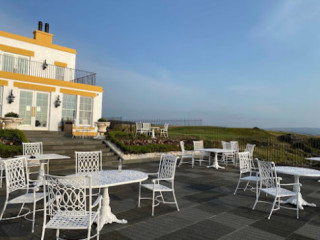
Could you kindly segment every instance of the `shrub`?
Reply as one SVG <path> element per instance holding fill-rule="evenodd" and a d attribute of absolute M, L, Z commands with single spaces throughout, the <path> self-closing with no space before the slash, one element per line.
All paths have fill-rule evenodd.
<path fill-rule="evenodd" d="M 10 113 L 5 114 L 5 117 L 10 117 L 17 118 L 20 116 L 18 114 L 13 112 L 8 112 Z"/>
<path fill-rule="evenodd" d="M 103 118 L 98 119 L 98 122 L 107 122 L 107 119 L 102 117 Z"/>
<path fill-rule="evenodd" d="M 2 158 L 13 157 L 13 156 L 22 154 L 22 142 L 27 142 L 27 139 L 25 135 L 22 131 L 15 129 L 8 129 L 6 130 L 0 130 L 0 155 Z"/>

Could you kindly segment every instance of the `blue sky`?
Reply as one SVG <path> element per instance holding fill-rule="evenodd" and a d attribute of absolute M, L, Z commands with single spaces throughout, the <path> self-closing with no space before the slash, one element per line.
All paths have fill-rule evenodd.
<path fill-rule="evenodd" d="M 38 20 L 50 23 L 50 32 L 54 34 L 54 43 L 78 49 L 77 68 L 97 72 L 97 84 L 104 87 L 103 115 L 107 117 L 121 116 L 125 119 L 178 119 L 191 118 L 202 119 L 205 125 L 248 127 L 320 127 L 320 111 L 318 110 L 320 82 L 320 35 L 318 28 L 320 21 L 320 0 L 260 0 L 219 0 L 160 0 L 50 1 L 8 1 L 0 0 L 0 30 L 32 37 L 32 31 L 36 29 Z"/>

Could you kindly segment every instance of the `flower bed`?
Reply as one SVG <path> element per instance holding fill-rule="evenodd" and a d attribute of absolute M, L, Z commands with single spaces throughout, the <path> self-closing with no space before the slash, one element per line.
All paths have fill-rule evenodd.
<path fill-rule="evenodd" d="M 180 147 L 179 142 L 184 139 L 185 143 L 185 149 L 189 150 L 193 149 L 193 141 L 199 139 L 194 137 L 185 137 L 165 138 L 151 139 L 151 137 L 143 135 L 139 135 L 135 136 L 134 134 L 130 133 L 115 131 L 109 131 L 108 134 L 108 139 L 124 152 L 126 154 L 136 154 L 156 152 L 180 151 Z"/>

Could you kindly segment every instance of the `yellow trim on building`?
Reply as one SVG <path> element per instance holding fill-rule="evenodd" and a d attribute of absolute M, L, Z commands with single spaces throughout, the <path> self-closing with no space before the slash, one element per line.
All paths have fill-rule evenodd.
<path fill-rule="evenodd" d="M 14 80 L 30 82 L 43 84 L 56 86 L 63 87 L 75 88 L 78 89 L 91 91 L 98 92 L 103 92 L 103 88 L 99 86 L 90 85 L 66 81 L 37 77 L 31 76 L 15 73 L 0 71 L 0 78 L 12 79 Z"/>
<path fill-rule="evenodd" d="M 67 67 L 67 63 L 65 63 L 56 61 L 55 60 L 54 65 L 57 66 L 65 68 Z"/>
<path fill-rule="evenodd" d="M 32 57 L 34 56 L 34 52 L 32 51 L 27 50 L 19 48 L 9 46 L 1 44 L 0 45 L 0 50 L 7 52 L 8 52 L 21 55 Z"/>
<path fill-rule="evenodd" d="M 89 97 L 95 97 L 97 96 L 96 93 L 86 92 L 73 90 L 61 88 L 60 91 L 60 93 L 70 94 L 73 95 L 77 95 Z"/>
<path fill-rule="evenodd" d="M 14 87 L 16 87 L 26 89 L 36 90 L 50 92 L 55 92 L 56 88 L 54 87 L 49 87 L 40 85 L 30 84 L 18 82 L 14 82 Z"/>
<path fill-rule="evenodd" d="M 0 36 L 9 38 L 21 41 L 46 47 L 51 48 L 58 50 L 75 54 L 77 53 L 75 49 L 73 49 L 58 45 L 50 43 L 49 39 L 45 40 L 44 41 L 45 37 L 42 37 L 35 39 L 30 38 L 14 34 L 2 31 L 0 31 Z M 34 31 L 37 32 L 38 30 Z M 48 32 L 47 34 L 49 34 Z M 41 35 L 43 35 L 42 33 Z M 51 33 L 50 35 L 52 35 Z"/>
<path fill-rule="evenodd" d="M 9 81 L 5 80 L 0 79 L 0 85 L 3 86 L 8 86 L 8 82 Z"/>

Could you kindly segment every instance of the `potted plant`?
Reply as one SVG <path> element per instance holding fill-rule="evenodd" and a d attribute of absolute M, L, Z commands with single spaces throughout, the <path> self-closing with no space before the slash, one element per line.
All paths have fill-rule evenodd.
<path fill-rule="evenodd" d="M 10 113 L 5 114 L 5 117 L 1 118 L 1 120 L 5 125 L 5 129 L 17 129 L 18 125 L 24 120 L 21 118 L 20 119 L 18 114 L 13 112 L 8 112 Z"/>
<path fill-rule="evenodd" d="M 109 122 L 104 118 L 103 117 L 99 119 L 98 120 L 95 124 L 97 126 L 99 134 L 100 135 L 96 137 L 99 139 L 100 139 L 104 138 L 104 134 L 107 130 L 107 126 L 108 127 L 110 126 L 110 122 Z"/>

